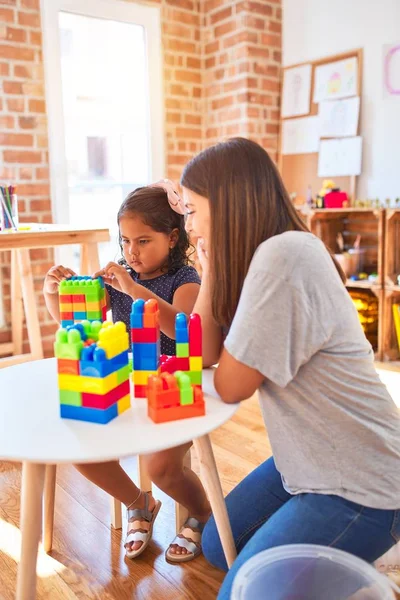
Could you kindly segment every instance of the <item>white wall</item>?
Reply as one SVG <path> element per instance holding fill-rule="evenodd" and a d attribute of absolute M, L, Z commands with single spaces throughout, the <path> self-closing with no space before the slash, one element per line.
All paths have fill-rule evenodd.
<path fill-rule="evenodd" d="M 400 96 L 394 96 L 384 100 L 383 89 L 383 45 L 400 42 L 400 0 L 283 0 L 283 62 L 285 66 L 363 47 L 364 53 L 363 84 L 361 104 L 361 133 L 364 139 L 363 150 L 363 171 L 358 181 L 358 198 L 393 198 L 400 197 Z"/>

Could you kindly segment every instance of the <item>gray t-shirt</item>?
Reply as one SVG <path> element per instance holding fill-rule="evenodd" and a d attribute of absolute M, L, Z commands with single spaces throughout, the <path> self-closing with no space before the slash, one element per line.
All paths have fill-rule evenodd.
<path fill-rule="evenodd" d="M 226 350 L 236 359 L 260 372 L 266 377 L 260 389 L 260 401 L 275 460 L 285 488 L 293 495 L 306 492 L 337 495 L 369 507 L 384 509 L 400 509 L 400 418 L 397 408 L 375 371 L 371 346 L 365 337 L 355 308 L 323 243 L 312 234 L 303 232 L 287 232 L 263 242 L 255 253 L 244 284 L 237 311 L 225 343 Z"/>

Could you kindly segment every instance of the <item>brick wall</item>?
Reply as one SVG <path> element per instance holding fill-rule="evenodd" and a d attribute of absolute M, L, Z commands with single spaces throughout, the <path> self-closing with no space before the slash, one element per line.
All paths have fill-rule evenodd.
<path fill-rule="evenodd" d="M 179 179 L 183 165 L 202 148 L 224 137 L 242 135 L 253 138 L 274 154 L 277 146 L 281 29 L 280 0 L 238 1 L 223 0 L 153 0 L 161 7 L 164 66 L 165 124 L 167 177 Z M 39 5 L 39 0 L 0 0 L 0 181 L 17 184 L 22 221 L 51 222 L 51 211 L 49 181 L 47 127 L 45 103 Z M 52 251 L 36 250 L 31 253 L 45 352 L 51 353 L 55 327 L 44 306 L 41 292 L 43 277 L 53 261 Z M 10 255 L 4 253 L 0 256 L 3 278 L 3 291 L 7 322 L 9 323 L 11 306 L 9 276 Z M 0 331 L 0 343 L 11 339 L 7 328 Z"/>

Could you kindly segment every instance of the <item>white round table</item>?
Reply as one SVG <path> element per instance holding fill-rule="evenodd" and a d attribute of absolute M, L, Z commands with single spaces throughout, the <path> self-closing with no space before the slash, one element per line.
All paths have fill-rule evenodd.
<path fill-rule="evenodd" d="M 145 399 L 134 400 L 130 409 L 106 425 L 102 425 L 64 419 L 60 419 L 57 382 L 56 359 L 49 359 L 24 363 L 0 370 L 0 460 L 23 461 L 21 511 L 21 558 L 18 571 L 17 600 L 30 600 L 35 598 L 37 553 L 41 532 L 43 495 L 46 466 L 67 463 L 100 462 L 149 453 L 180 445 L 193 440 L 199 459 L 202 480 L 210 501 L 228 564 L 232 563 L 236 555 L 232 534 L 211 445 L 208 434 L 231 418 L 239 405 L 222 403 L 214 389 L 212 370 L 204 370 L 203 375 L 203 389 L 205 393 L 206 416 L 156 425 L 147 416 L 147 403 Z"/>

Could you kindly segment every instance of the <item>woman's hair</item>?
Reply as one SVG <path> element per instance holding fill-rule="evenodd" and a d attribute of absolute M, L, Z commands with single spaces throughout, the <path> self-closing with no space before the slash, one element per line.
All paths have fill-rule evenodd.
<path fill-rule="evenodd" d="M 234 138 L 206 149 L 196 156 L 186 165 L 181 178 L 181 185 L 198 194 L 209 199 L 210 207 L 210 266 L 213 316 L 218 324 L 229 327 L 236 311 L 243 284 L 255 251 L 260 244 L 271 237 L 290 230 L 309 231 L 293 205 L 285 188 L 277 168 L 265 150 L 255 142 L 242 138 Z M 345 277 L 339 265 L 334 261 L 343 282 Z"/>
<path fill-rule="evenodd" d="M 169 235 L 174 229 L 178 229 L 178 237 L 176 245 L 170 250 L 168 262 L 165 266 L 165 271 L 172 274 L 185 265 L 189 264 L 189 248 L 191 247 L 187 233 L 185 229 L 184 217 L 173 210 L 169 205 L 166 192 L 162 189 L 148 186 L 136 189 L 127 196 L 123 202 L 118 212 L 117 218 L 118 226 L 122 217 L 138 217 L 147 225 L 155 231 Z M 124 257 L 119 262 L 126 267 L 128 267 Z M 123 255 L 121 236 L 119 240 L 122 254 Z"/>

